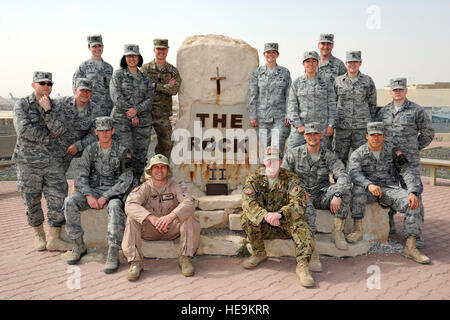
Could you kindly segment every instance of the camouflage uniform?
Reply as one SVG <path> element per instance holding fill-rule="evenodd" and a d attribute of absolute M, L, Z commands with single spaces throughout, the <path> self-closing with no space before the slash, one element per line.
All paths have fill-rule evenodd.
<path fill-rule="evenodd" d="M 139 181 L 146 164 L 148 148 L 150 143 L 152 119 L 152 104 L 154 96 L 154 90 L 152 82 L 148 76 L 140 70 L 135 74 L 131 73 L 127 68 L 122 68 L 114 72 L 111 82 L 111 97 L 114 103 L 113 110 L 111 114 L 115 123 L 115 132 L 121 145 L 131 150 L 133 154 L 133 172 L 135 179 L 135 184 Z M 130 108 L 136 108 L 139 120 L 139 124 L 136 128 L 132 126 L 132 120 L 126 116 L 126 111 Z"/>
<path fill-rule="evenodd" d="M 374 120 L 378 109 L 376 88 L 372 78 L 359 72 L 356 79 L 349 78 L 347 74 L 337 77 L 334 83 L 334 88 L 337 98 L 337 112 L 336 127 L 333 142 L 333 149 L 345 165 L 347 161 L 350 149 L 354 150 L 366 142 L 365 136 L 367 123 Z"/>
<path fill-rule="evenodd" d="M 303 135 L 298 132 L 297 128 L 304 125 L 309 122 L 316 121 L 320 123 L 324 133 L 324 137 L 322 141 L 323 145 L 328 146 L 328 137 L 326 137 L 326 130 L 328 126 L 334 127 L 336 116 L 336 100 L 333 86 L 327 81 L 319 75 L 311 81 L 305 74 L 296 79 L 292 85 L 289 92 L 288 107 L 287 111 L 289 120 L 292 126 L 290 134 L 287 143 L 287 148 L 292 149 L 305 143 Z"/>
<path fill-rule="evenodd" d="M 110 95 L 109 87 L 113 72 L 113 67 L 102 59 L 101 61 L 96 61 L 92 58 L 83 62 L 82 62 L 73 75 L 72 80 L 72 86 L 74 94 L 78 78 L 86 78 L 92 81 L 93 90 L 93 94 L 90 101 L 93 103 L 93 115 L 94 119 L 101 116 L 109 116 L 113 108 L 113 104 Z M 87 37 L 88 45 L 91 46 L 99 45 L 103 46 L 102 35 L 93 35 Z"/>
<path fill-rule="evenodd" d="M 420 151 L 431 143 L 435 134 L 432 124 L 431 118 L 422 107 L 406 99 L 403 105 L 397 110 L 393 102 L 390 103 L 381 109 L 378 117 L 384 124 L 386 131 L 386 137 L 385 144 L 389 144 L 391 148 L 394 147 L 401 149 L 410 163 L 410 167 L 419 183 L 418 197 L 421 201 L 421 195 L 423 191 L 423 185 L 420 176 Z M 402 186 L 406 189 L 406 183 L 400 175 L 399 179 Z M 421 207 L 421 216 L 424 217 L 423 205 Z M 404 79 L 404 85 L 406 88 L 406 79 Z M 390 215 L 392 216 L 393 212 L 391 209 Z M 421 238 L 421 232 L 419 237 Z"/>
<path fill-rule="evenodd" d="M 256 171 L 247 177 L 243 191 L 242 198 L 242 204 L 243 212 L 241 216 L 241 221 L 243 228 L 247 235 L 250 244 L 255 255 L 259 255 L 265 251 L 264 246 L 264 239 L 273 239 L 277 238 L 286 239 L 292 238 L 296 246 L 296 260 L 299 261 L 305 258 L 309 260 L 312 254 L 314 243 L 314 237 L 303 215 L 306 204 L 306 198 L 304 190 L 300 185 L 300 179 L 294 174 L 285 169 L 281 168 L 278 177 L 273 186 L 269 189 L 269 182 L 265 172 L 265 168 L 261 168 Z M 285 218 L 280 220 L 280 227 L 273 227 L 264 220 L 264 216 L 269 212 L 275 212 L 282 209 Z"/>
<path fill-rule="evenodd" d="M 251 74 L 247 94 L 247 106 L 250 120 L 258 120 L 257 132 L 258 132 L 263 149 L 272 144 L 271 139 L 272 130 L 278 130 L 279 138 L 279 148 L 283 155 L 285 142 L 289 134 L 290 128 L 284 125 L 284 121 L 286 117 L 286 106 L 291 80 L 290 73 L 288 69 L 277 65 L 269 74 L 267 66 L 260 66 Z"/>
<path fill-rule="evenodd" d="M 400 174 L 403 178 L 407 186 L 407 190 L 403 189 L 399 187 L 395 175 L 396 170 L 393 164 L 392 154 L 390 146 L 384 143 L 379 160 L 377 160 L 370 150 L 367 143 L 354 150 L 351 156 L 349 163 L 349 173 L 353 182 L 351 212 L 354 219 L 362 219 L 364 216 L 366 203 L 369 203 L 378 201 L 400 212 L 405 213 L 404 224 L 404 229 L 405 237 L 412 236 L 419 236 L 421 227 L 423 222 L 423 206 L 421 201 L 419 209 L 411 210 L 408 204 L 408 193 L 414 193 L 418 194 L 420 188 L 419 184 L 420 180 L 416 176 L 412 167 L 403 168 Z M 382 195 L 382 199 L 375 198 L 367 189 L 369 184 L 373 184 L 381 187 Z"/>
<path fill-rule="evenodd" d="M 46 199 L 48 210 L 47 214 L 48 224 L 52 227 L 60 227 L 65 223 L 64 216 L 61 211 L 68 189 L 65 172 L 61 162 L 52 151 L 56 148 L 55 139 L 50 137 L 50 133 L 56 136 L 64 134 L 64 128 L 56 118 L 56 112 L 52 109 L 45 114 L 34 93 L 17 101 L 13 110 L 14 127 L 17 133 L 17 140 L 12 158 L 17 166 L 17 188 L 24 201 L 29 226 L 38 227 L 43 223 L 44 217 L 41 205 L 42 192 Z M 50 99 L 53 107 L 55 103 Z"/>
<path fill-rule="evenodd" d="M 92 59 L 90 59 L 81 63 L 73 75 L 72 82 L 72 88 L 75 93 L 76 81 L 81 78 L 86 78 L 92 81 L 93 87 L 93 94 L 91 98 L 91 101 L 93 105 L 93 118 L 110 115 L 113 107 L 113 103 L 110 96 L 110 83 L 113 72 L 113 67 L 108 63 L 102 60 L 100 64 Z"/>
<path fill-rule="evenodd" d="M 181 84 L 181 77 L 176 67 L 169 63 L 166 63 L 160 70 L 154 59 L 153 61 L 142 66 L 141 71 L 147 74 L 150 79 L 155 83 L 155 91 L 152 110 L 153 126 L 157 135 L 158 142 L 155 148 L 155 154 L 162 154 L 169 158 L 173 145 L 171 138 L 172 132 L 172 126 L 169 117 L 173 115 L 172 106 L 172 96 L 177 94 Z M 171 85 L 167 82 L 173 78 L 176 80 L 176 84 Z"/>
<path fill-rule="evenodd" d="M 75 168 L 76 173 L 75 178 L 74 185 L 77 191 L 65 199 L 64 204 L 64 213 L 67 221 L 66 230 L 69 237 L 73 240 L 80 238 L 84 233 L 81 225 L 80 212 L 90 208 L 86 198 L 87 195 L 91 195 L 98 199 L 103 196 L 108 199 L 107 205 L 108 213 L 108 245 L 120 249 L 125 225 L 125 220 L 123 196 L 127 193 L 132 183 L 133 175 L 131 168 L 131 163 L 128 162 L 131 157 L 130 151 L 113 140 L 110 148 L 106 151 L 100 147 L 99 142 L 95 142 L 85 148 L 81 157 Z"/>
<path fill-rule="evenodd" d="M 311 196 L 307 203 L 305 214 L 307 220 L 314 233 L 318 231 L 315 225 L 315 209 L 330 209 L 330 202 L 336 192 L 342 193 L 342 200 L 340 209 L 335 215 L 336 218 L 345 219 L 349 211 L 351 199 L 351 185 L 350 178 L 346 172 L 345 167 L 333 151 L 327 150 L 321 145 L 320 148 L 320 156 L 317 161 L 313 161 L 307 149 L 307 144 L 286 151 L 282 167 L 294 172 L 300 179 L 302 185 Z M 330 170 L 333 174 L 334 178 L 338 182 L 330 186 L 329 177 Z"/>
<path fill-rule="evenodd" d="M 65 173 L 68 169 L 73 156 L 65 152 L 70 145 L 75 144 L 77 151 L 77 156 L 81 155 L 82 151 L 90 144 L 96 141 L 97 138 L 94 132 L 95 126 L 92 113 L 96 106 L 90 101 L 88 105 L 81 111 L 77 110 L 77 105 L 74 97 L 69 96 L 56 99 L 55 101 L 56 107 L 55 109 L 58 119 L 66 129 L 64 134 L 60 135 L 55 140 L 54 149 L 54 154 L 61 159 Z"/>
<path fill-rule="evenodd" d="M 335 78 L 341 75 L 344 75 L 347 71 L 347 69 L 343 61 L 336 57 L 332 55 L 328 61 L 324 62 L 319 61 L 318 70 L 318 74 L 329 81 L 331 85 L 334 83 Z"/>

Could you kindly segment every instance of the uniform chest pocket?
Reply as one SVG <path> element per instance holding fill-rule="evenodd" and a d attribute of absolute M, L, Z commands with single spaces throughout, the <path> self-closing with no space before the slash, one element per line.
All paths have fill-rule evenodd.
<path fill-rule="evenodd" d="M 116 157 L 111 157 L 109 163 L 109 169 L 110 173 L 112 173 L 116 171 L 120 168 L 120 160 Z"/>
<path fill-rule="evenodd" d="M 276 78 L 275 85 L 278 87 L 283 88 L 287 86 L 288 82 L 286 79 L 282 78 L 278 78 L 277 80 Z"/>
<path fill-rule="evenodd" d="M 319 167 L 317 170 L 317 175 L 320 177 L 327 176 L 329 175 L 329 171 L 328 168 L 324 167 Z"/>
<path fill-rule="evenodd" d="M 326 98 L 327 94 L 327 87 L 325 86 L 317 86 L 315 92 L 316 96 L 320 98 Z"/>
<path fill-rule="evenodd" d="M 258 87 L 266 87 L 268 83 L 268 81 L 267 77 L 261 77 L 259 78 L 258 79 Z"/>

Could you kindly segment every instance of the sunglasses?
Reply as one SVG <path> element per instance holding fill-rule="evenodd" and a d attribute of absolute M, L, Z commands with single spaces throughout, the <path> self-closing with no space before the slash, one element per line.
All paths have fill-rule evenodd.
<path fill-rule="evenodd" d="M 53 83 L 51 82 L 42 81 L 37 83 L 40 83 L 38 84 L 42 86 L 46 85 L 52 87 L 53 85 Z"/>

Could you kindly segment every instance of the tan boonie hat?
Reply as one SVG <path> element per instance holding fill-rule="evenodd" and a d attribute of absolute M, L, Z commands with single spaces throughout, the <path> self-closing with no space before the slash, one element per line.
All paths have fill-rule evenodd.
<path fill-rule="evenodd" d="M 168 166 L 169 166 L 169 162 L 168 158 L 161 154 L 155 154 L 150 160 L 146 168 L 145 169 L 146 171 L 151 169 L 152 166 L 158 164 L 164 164 Z"/>
<path fill-rule="evenodd" d="M 407 85 L 407 79 L 405 78 L 394 78 L 390 80 L 390 84 L 391 90 L 398 89 L 406 89 Z"/>
<path fill-rule="evenodd" d="M 33 82 L 49 81 L 53 83 L 52 78 L 52 73 L 48 72 L 39 71 L 35 71 L 33 75 Z"/>
<path fill-rule="evenodd" d="M 139 49 L 139 45 L 133 44 L 128 44 L 124 45 L 124 56 L 129 55 L 140 55 Z"/>
<path fill-rule="evenodd" d="M 321 33 L 319 42 L 323 42 L 334 43 L 334 35 L 332 34 L 322 34 Z"/>
<path fill-rule="evenodd" d="M 384 127 L 383 122 L 369 122 L 367 125 L 367 132 L 369 135 L 372 134 L 384 134 Z"/>
<path fill-rule="evenodd" d="M 100 117 L 97 117 L 95 120 L 95 126 L 96 130 L 100 131 L 105 130 L 112 130 L 114 126 L 113 123 L 113 118 L 108 116 L 104 116 Z"/>
<path fill-rule="evenodd" d="M 322 133 L 321 126 L 318 122 L 310 122 L 312 123 L 307 123 L 305 126 L 305 134 L 314 133 Z"/>
<path fill-rule="evenodd" d="M 264 161 L 273 159 L 278 160 L 282 157 L 281 156 L 279 148 L 275 146 L 269 146 L 265 149 L 264 160 Z"/>
<path fill-rule="evenodd" d="M 169 48 L 168 43 L 168 39 L 155 39 L 153 40 L 154 48 Z"/>
<path fill-rule="evenodd" d="M 310 58 L 317 59 L 315 60 L 319 61 L 319 56 L 317 52 L 315 51 L 305 51 L 303 57 L 303 61 L 304 61 Z"/>
<path fill-rule="evenodd" d="M 278 43 L 266 43 L 264 46 L 264 53 L 268 51 L 273 50 L 279 52 L 278 46 L 279 47 Z"/>
<path fill-rule="evenodd" d="M 79 90 L 88 90 L 92 91 L 92 81 L 86 78 L 78 78 L 76 82 L 76 88 Z"/>
<path fill-rule="evenodd" d="M 351 62 L 355 61 L 359 62 L 363 61 L 361 59 L 361 51 L 347 51 L 346 54 L 346 62 Z"/>
<path fill-rule="evenodd" d="M 100 45 L 103 46 L 102 37 L 102 36 L 98 34 L 96 35 L 91 35 L 87 37 L 88 45 L 92 47 L 96 45 Z"/>

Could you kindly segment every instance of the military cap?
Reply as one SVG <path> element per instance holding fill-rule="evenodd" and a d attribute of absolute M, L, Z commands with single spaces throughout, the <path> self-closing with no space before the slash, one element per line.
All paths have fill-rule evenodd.
<path fill-rule="evenodd" d="M 347 51 L 346 54 L 346 62 L 351 62 L 356 61 L 361 62 L 361 51 Z"/>
<path fill-rule="evenodd" d="M 76 88 L 79 90 L 88 90 L 93 91 L 92 86 L 92 81 L 86 78 L 78 78 L 76 82 Z"/>
<path fill-rule="evenodd" d="M 332 34 L 322 34 L 321 33 L 319 42 L 323 42 L 334 43 L 334 35 Z"/>
<path fill-rule="evenodd" d="M 268 51 L 273 50 L 279 52 L 278 45 L 278 43 L 266 43 L 264 46 L 264 53 Z"/>
<path fill-rule="evenodd" d="M 282 157 L 279 149 L 277 146 L 269 146 L 265 149 L 264 160 L 264 161 L 273 159 L 278 160 Z"/>
<path fill-rule="evenodd" d="M 102 37 L 101 35 L 89 35 L 91 36 L 87 36 L 88 45 L 92 47 L 96 45 L 100 45 L 103 46 Z"/>
<path fill-rule="evenodd" d="M 369 122 L 367 125 L 367 133 L 370 134 L 384 134 L 384 127 L 383 122 Z"/>
<path fill-rule="evenodd" d="M 390 80 L 390 84 L 391 90 L 398 89 L 406 89 L 407 85 L 407 79 L 405 78 L 394 78 Z"/>
<path fill-rule="evenodd" d="M 33 82 L 49 81 L 53 83 L 52 78 L 52 73 L 48 72 L 39 71 L 35 71 L 33 75 Z"/>
<path fill-rule="evenodd" d="M 310 58 L 317 59 L 315 60 L 319 61 L 319 56 L 317 52 L 315 51 L 305 51 L 303 57 L 303 61 L 304 61 Z"/>
<path fill-rule="evenodd" d="M 169 48 L 168 43 L 168 39 L 155 39 L 153 40 L 154 48 Z"/>
<path fill-rule="evenodd" d="M 146 171 L 150 170 L 153 165 L 159 164 L 163 164 L 169 166 L 169 162 L 168 158 L 161 154 L 155 154 L 150 160 L 145 170 Z"/>
<path fill-rule="evenodd" d="M 126 44 L 124 47 L 124 56 L 129 55 L 140 55 L 139 49 L 139 45 L 133 44 Z"/>
<path fill-rule="evenodd" d="M 321 126 L 318 122 L 311 122 L 306 124 L 305 125 L 305 134 L 314 133 L 322 133 Z"/>
<path fill-rule="evenodd" d="M 108 116 L 103 116 L 101 117 L 97 117 L 95 120 L 95 124 L 96 130 L 109 130 L 113 129 L 114 125 L 113 124 L 113 118 Z"/>

